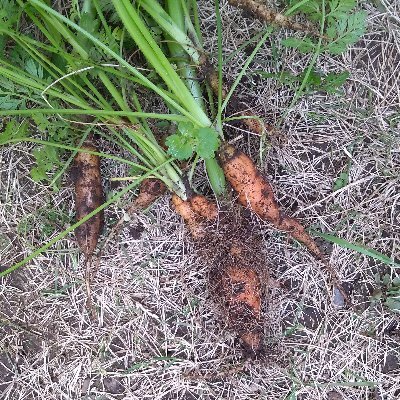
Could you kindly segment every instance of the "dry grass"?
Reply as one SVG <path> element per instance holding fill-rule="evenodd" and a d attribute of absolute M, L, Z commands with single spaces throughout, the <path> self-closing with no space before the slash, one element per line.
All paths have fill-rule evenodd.
<path fill-rule="evenodd" d="M 243 362 L 240 350 L 215 309 L 207 288 L 207 266 L 195 257 L 192 246 L 184 241 L 185 231 L 180 221 L 170 210 L 168 198 L 163 198 L 150 210 L 126 224 L 119 241 L 104 250 L 92 288 L 93 302 L 98 311 L 98 320 L 92 321 L 87 313 L 83 262 L 72 239 L 62 241 L 27 267 L 0 281 L 0 398 L 5 399 L 164 399 L 311 399 L 398 399 L 400 395 L 399 362 L 400 323 L 398 314 L 391 312 L 378 301 L 371 301 L 376 273 L 396 275 L 396 271 L 352 251 L 329 245 L 331 260 L 341 278 L 352 289 L 355 310 L 338 309 L 332 303 L 331 287 L 326 275 L 307 252 L 265 224 L 255 220 L 265 238 L 265 250 L 269 257 L 271 275 L 282 283 L 282 289 L 270 289 L 265 309 L 268 356 L 266 360 Z M 309 225 L 352 241 L 362 242 L 392 257 L 400 258 L 400 153 L 400 83 L 400 20 L 398 3 L 381 0 L 377 9 L 368 2 L 368 31 L 363 40 L 342 57 L 322 57 L 317 66 L 323 71 L 350 70 L 352 76 L 343 96 L 316 94 L 303 98 L 289 113 L 282 128 L 282 137 L 265 151 L 262 167 L 274 184 L 281 205 Z M 0 150 L 0 263 L 11 264 L 56 233 L 72 219 L 72 199 L 69 181 L 61 192 L 53 193 L 44 186 L 36 185 L 29 178 L 30 148 L 21 145 Z M 240 99 L 275 123 L 291 103 L 293 92 L 271 80 L 260 81 L 250 74 L 238 90 Z M 224 4 L 224 51 L 227 55 L 262 26 Z M 251 68 L 303 70 L 308 58 L 283 49 L 277 65 L 272 64 L 270 47 L 266 45 Z M 215 50 L 215 22 L 211 5 L 201 1 L 204 28 L 209 35 L 207 42 L 211 51 Z M 331 192 L 334 181 L 350 161 L 349 186 L 338 192 Z M 61 216 L 53 231 L 48 221 L 38 210 L 49 205 Z M 257 140 L 245 133 L 241 145 L 259 160 Z M 228 76 L 234 77 L 246 56 L 241 52 L 225 70 Z M 105 215 L 109 224 L 121 216 L 123 203 L 110 208 Z M 105 176 L 112 176 L 121 172 L 108 163 L 105 167 Z"/>

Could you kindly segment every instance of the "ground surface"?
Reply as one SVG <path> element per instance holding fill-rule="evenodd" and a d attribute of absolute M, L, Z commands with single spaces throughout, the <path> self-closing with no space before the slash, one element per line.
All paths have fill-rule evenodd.
<path fill-rule="evenodd" d="M 60 242 L 28 266 L 0 281 L 0 399 L 153 399 L 211 399 L 330 399 L 400 399 L 400 315 L 389 310 L 378 295 L 386 290 L 380 281 L 386 273 L 385 284 L 396 276 L 396 271 L 370 258 L 334 245 L 325 246 L 331 261 L 353 298 L 355 309 L 347 310 L 335 306 L 329 279 L 305 249 L 255 219 L 254 223 L 263 235 L 271 275 L 281 283 L 281 289 L 269 288 L 265 307 L 268 356 L 264 360 L 244 362 L 234 336 L 227 330 L 210 297 L 207 285 L 207 266 L 197 259 L 192 246 L 184 240 L 186 232 L 178 217 L 170 210 L 168 197 L 163 197 L 148 211 L 127 222 L 118 242 L 113 242 L 104 250 L 92 288 L 93 301 L 99 316 L 92 321 L 87 313 L 83 263 L 72 237 Z M 400 167 L 399 139 L 400 3 L 379 0 L 363 4 L 368 13 L 368 34 L 342 57 L 322 57 L 317 66 L 322 72 L 349 70 L 352 75 L 341 95 L 313 94 L 302 99 L 287 115 L 279 135 L 271 140 L 261 159 L 257 140 L 245 132 L 233 131 L 244 136 L 238 143 L 260 163 L 262 171 L 271 179 L 282 207 L 308 225 L 354 242 L 361 242 L 392 257 L 400 258 Z M 2 265 L 10 265 L 67 226 L 73 220 L 71 183 L 67 178 L 65 188 L 57 193 L 33 183 L 29 176 L 31 161 L 29 147 L 21 145 L 0 150 L 0 257 Z M 290 104 L 294 92 L 274 81 L 249 75 L 238 90 L 239 98 L 275 124 Z M 228 55 L 262 26 L 223 3 L 224 33 L 224 53 Z M 257 57 L 253 69 L 302 71 L 309 58 L 280 48 L 278 38 L 286 36 L 282 31 L 274 40 L 279 55 L 272 57 L 270 42 Z M 211 6 L 200 2 L 209 51 L 216 51 L 215 20 Z M 226 68 L 227 77 L 233 78 L 247 55 L 240 52 Z M 110 208 L 105 215 L 109 224 L 120 218 L 125 202 Z M 349 168 L 349 184 L 337 192 L 332 191 L 335 180 Z M 118 169 L 105 164 L 106 176 L 119 175 Z"/>

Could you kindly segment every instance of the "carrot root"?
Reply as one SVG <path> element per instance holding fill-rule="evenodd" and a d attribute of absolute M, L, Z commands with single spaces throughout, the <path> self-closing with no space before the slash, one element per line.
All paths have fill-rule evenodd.
<path fill-rule="evenodd" d="M 149 207 L 155 200 L 165 193 L 166 187 L 164 183 L 158 179 L 152 178 L 148 178 L 143 180 L 140 186 L 138 195 L 128 210 L 128 213 L 133 212 L 136 210 L 145 209 Z"/>
<path fill-rule="evenodd" d="M 268 24 L 274 24 L 278 26 L 290 29 L 304 32 L 318 36 L 319 34 L 315 27 L 310 24 L 302 24 L 295 21 L 291 18 L 284 15 L 276 12 L 269 8 L 265 5 L 255 0 L 228 0 L 229 4 L 235 7 L 240 8 L 254 15 L 258 19 Z"/>
<path fill-rule="evenodd" d="M 209 200 L 204 196 L 196 194 L 189 199 L 185 201 L 175 194 L 172 194 L 172 205 L 175 210 L 184 220 L 192 236 L 196 240 L 206 237 L 206 225 L 218 218 L 218 209 L 215 203 Z"/>
<path fill-rule="evenodd" d="M 220 157 L 226 177 L 238 195 L 238 200 L 243 206 L 248 207 L 262 219 L 270 222 L 278 229 L 288 232 L 291 236 L 305 245 L 313 255 L 319 259 L 323 259 L 323 254 L 315 242 L 302 225 L 296 219 L 285 216 L 280 210 L 274 195 L 272 187 L 269 183 L 260 173 L 253 162 L 247 155 L 230 145 L 224 145 L 220 152 Z"/>
<path fill-rule="evenodd" d="M 75 191 L 76 199 L 75 203 L 76 213 L 76 218 L 78 221 L 97 208 L 103 203 L 104 197 L 101 179 L 100 166 L 100 160 L 99 156 L 83 152 L 79 152 L 75 157 L 72 172 L 72 177 L 75 184 Z M 104 215 L 101 211 L 75 229 L 76 238 L 80 249 L 85 255 L 88 260 L 91 257 L 97 245 L 100 233 L 103 225 Z M 97 149 L 89 140 L 82 145 L 82 149 L 95 152 Z"/>
<path fill-rule="evenodd" d="M 243 230 L 236 229 L 231 218 L 222 218 L 219 224 L 221 231 L 210 226 L 210 222 L 215 221 L 218 216 L 218 209 L 215 203 L 200 195 L 196 195 L 185 201 L 173 194 L 172 203 L 176 211 L 184 220 L 192 236 L 199 244 L 201 257 L 210 263 L 210 284 L 213 289 L 216 298 L 227 318 L 230 328 L 237 333 L 241 341 L 245 355 L 253 358 L 259 355 L 263 347 L 261 321 L 262 284 L 259 274 L 260 266 L 265 267 L 265 262 L 259 260 L 259 253 L 250 240 L 246 240 L 246 248 L 242 241 Z"/>

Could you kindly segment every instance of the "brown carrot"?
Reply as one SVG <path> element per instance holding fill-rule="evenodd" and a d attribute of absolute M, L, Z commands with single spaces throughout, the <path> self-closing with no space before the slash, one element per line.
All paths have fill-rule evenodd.
<path fill-rule="evenodd" d="M 158 179 L 152 178 L 148 178 L 143 180 L 140 186 L 138 195 L 128 210 L 128 214 L 132 214 L 135 210 L 143 210 L 149 207 L 158 198 L 166 192 L 166 187 L 164 183 Z"/>
<path fill-rule="evenodd" d="M 75 186 L 75 193 L 76 197 L 75 204 L 77 222 L 97 208 L 103 203 L 104 199 L 100 170 L 100 161 L 99 156 L 80 151 L 75 157 L 72 172 L 72 176 Z M 99 237 L 103 224 L 103 211 L 101 211 L 75 229 L 75 236 L 80 249 L 85 255 L 87 259 L 90 259 L 97 245 Z M 89 140 L 84 142 L 81 148 L 88 151 L 97 152 L 97 148 Z"/>
<path fill-rule="evenodd" d="M 216 220 L 218 216 L 218 209 L 217 205 L 213 202 L 209 200 L 204 196 L 196 194 L 197 195 L 192 196 L 189 200 L 190 205 L 194 213 L 204 218 L 209 221 Z"/>
<path fill-rule="evenodd" d="M 75 156 L 72 171 L 72 176 L 75 186 L 75 199 L 76 219 L 79 221 L 97 208 L 103 203 L 104 199 L 100 168 L 100 156 L 81 151 Z M 75 229 L 75 234 L 78 245 L 81 251 L 85 256 L 85 276 L 87 295 L 87 307 L 92 319 L 95 319 L 96 313 L 92 302 L 91 291 L 91 283 L 93 278 L 93 274 L 91 270 L 92 258 L 95 249 L 98 243 L 99 238 L 103 225 L 104 215 L 102 210 Z M 99 151 L 89 138 L 82 145 L 80 149 L 93 152 Z"/>
<path fill-rule="evenodd" d="M 268 24 L 274 24 L 278 26 L 294 30 L 302 31 L 308 33 L 315 35 L 319 35 L 315 27 L 310 24 L 302 24 L 295 21 L 292 18 L 276 12 L 269 8 L 265 4 L 261 4 L 259 1 L 253 0 L 228 0 L 228 3 L 233 6 L 240 8 L 252 14 L 257 18 Z"/>

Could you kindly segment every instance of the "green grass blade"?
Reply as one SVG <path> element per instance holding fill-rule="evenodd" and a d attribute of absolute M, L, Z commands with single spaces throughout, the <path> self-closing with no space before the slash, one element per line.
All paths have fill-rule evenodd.
<path fill-rule="evenodd" d="M 40 109 L 35 109 L 7 110 L 0 110 L 0 116 L 13 116 L 20 115 L 31 116 L 36 114 L 55 115 L 87 115 L 105 117 L 103 118 L 112 117 L 117 117 L 122 116 L 142 118 L 148 118 L 166 120 L 181 122 L 185 122 L 189 119 L 184 116 L 176 114 L 165 114 L 151 113 L 139 112 L 117 111 L 100 110 L 90 109 L 66 109 L 46 108 Z M 115 125 L 115 123 L 110 122 L 110 125 Z"/>
<path fill-rule="evenodd" d="M 98 39 L 61 14 L 51 8 L 39 0 L 29 0 L 29 2 L 42 8 L 50 14 L 55 16 L 88 38 L 99 48 L 119 62 L 122 66 L 126 68 L 142 82 L 144 86 L 150 88 L 162 98 L 171 106 L 198 125 L 199 121 L 190 111 L 188 111 L 175 101 L 156 85 L 148 79 L 134 67 L 122 57 L 109 48 Z"/>
<path fill-rule="evenodd" d="M 318 236 L 343 248 L 353 250 L 359 253 L 375 259 L 384 263 L 388 265 L 394 266 L 396 268 L 400 268 L 400 264 L 396 262 L 389 257 L 375 250 L 360 244 L 352 243 L 344 239 L 338 237 L 334 235 L 320 232 L 315 230 L 310 230 L 314 235 Z"/>

